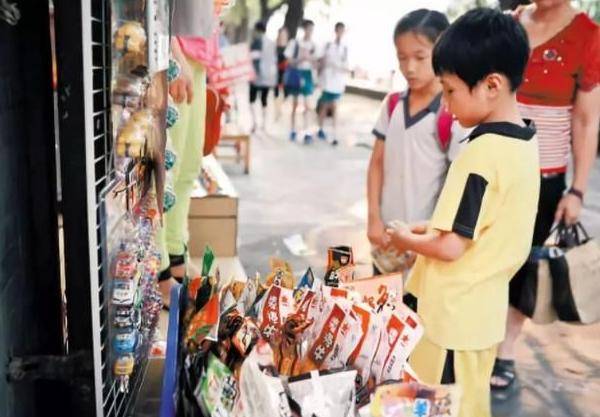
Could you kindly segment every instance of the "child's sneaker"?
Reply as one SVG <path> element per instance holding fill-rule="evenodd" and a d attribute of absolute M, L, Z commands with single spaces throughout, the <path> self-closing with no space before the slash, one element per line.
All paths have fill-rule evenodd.
<path fill-rule="evenodd" d="M 331 143 L 332 146 L 337 146 L 339 142 L 338 141 L 337 139 L 333 139 Z"/>
<path fill-rule="evenodd" d="M 297 137 L 297 132 L 295 131 L 291 131 L 289 137 L 290 141 L 295 142 Z"/>
<path fill-rule="evenodd" d="M 304 137 L 304 144 L 307 145 L 311 144 L 313 140 L 313 139 L 312 135 L 308 134 L 307 133 Z"/>
<path fill-rule="evenodd" d="M 323 129 L 319 129 L 317 135 L 320 140 L 325 141 L 327 138 L 327 136 Z"/>

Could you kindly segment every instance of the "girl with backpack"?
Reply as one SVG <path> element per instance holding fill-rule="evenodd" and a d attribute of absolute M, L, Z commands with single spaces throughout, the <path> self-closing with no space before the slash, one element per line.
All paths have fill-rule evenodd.
<path fill-rule="evenodd" d="M 468 133 L 453 122 L 452 117 L 445 109 L 441 101 L 442 87 L 433 71 L 431 59 L 434 45 L 438 37 L 450 24 L 443 13 L 420 8 L 404 16 L 395 27 L 394 38 L 400 69 L 408 84 L 407 91 L 389 94 L 384 100 L 378 120 L 373 131 L 375 141 L 368 169 L 368 236 L 373 248 L 375 274 L 397 272 L 405 268 L 403 258 L 388 247 L 389 242 L 384 229 L 392 222 L 399 221 L 411 224 L 428 220 L 431 216 L 451 162 L 457 155 L 460 148 L 460 142 Z"/>

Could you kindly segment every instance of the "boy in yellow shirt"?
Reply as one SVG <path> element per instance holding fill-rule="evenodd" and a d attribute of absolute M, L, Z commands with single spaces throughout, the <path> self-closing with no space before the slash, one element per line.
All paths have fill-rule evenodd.
<path fill-rule="evenodd" d="M 451 166 L 444 186 L 429 224 L 388 231 L 392 244 L 402 251 L 409 250 L 419 254 L 406 289 L 418 298 L 417 310 L 425 325 L 425 336 L 411 356 L 411 365 L 423 382 L 434 384 L 455 382 L 463 388 L 460 417 L 491 417 L 489 383 L 498 343 L 503 340 L 508 302 L 508 281 L 526 260 L 532 236 L 539 192 L 539 164 L 535 129 L 531 123 L 520 119 L 515 92 L 522 80 L 529 53 L 527 37 L 523 29 L 512 17 L 490 9 L 475 9 L 462 16 L 446 30 L 435 46 L 433 60 L 434 72 L 441 77 L 445 102 L 460 124 L 467 128 L 475 127 L 467 139 L 467 145 Z"/>

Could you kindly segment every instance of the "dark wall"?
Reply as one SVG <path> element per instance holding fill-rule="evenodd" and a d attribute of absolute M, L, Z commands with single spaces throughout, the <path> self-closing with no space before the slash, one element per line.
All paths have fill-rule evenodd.
<path fill-rule="evenodd" d="M 60 303 L 60 286 L 58 268 L 57 217 L 55 189 L 54 139 L 48 1 L 23 0 L 15 3 L 21 15 L 13 26 L 0 17 L 0 416 L 13 417 L 43 415 L 51 415 L 55 401 L 62 389 L 61 383 L 27 382 L 7 382 L 5 374 L 9 357 L 43 354 L 62 354 Z"/>

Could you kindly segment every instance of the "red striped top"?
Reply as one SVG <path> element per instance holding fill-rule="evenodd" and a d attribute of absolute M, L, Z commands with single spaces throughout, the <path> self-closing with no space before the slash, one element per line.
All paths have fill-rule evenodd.
<path fill-rule="evenodd" d="M 543 172 L 565 172 L 571 146 L 571 112 L 577 91 L 590 91 L 600 83 L 600 27 L 584 13 L 579 13 L 573 18 L 572 22 L 549 40 L 533 49 L 525 72 L 523 85 L 519 88 L 517 96 L 524 118 L 530 118 L 535 122 L 540 150 L 540 164 Z"/>

